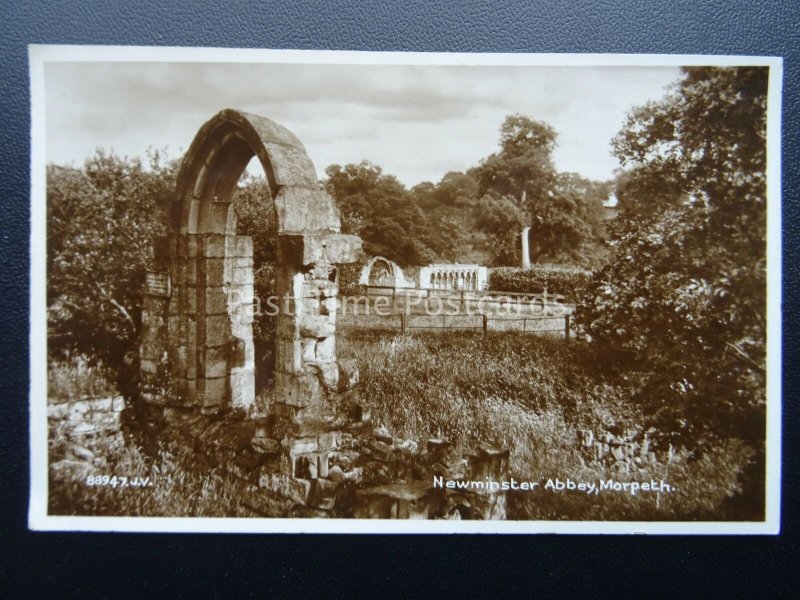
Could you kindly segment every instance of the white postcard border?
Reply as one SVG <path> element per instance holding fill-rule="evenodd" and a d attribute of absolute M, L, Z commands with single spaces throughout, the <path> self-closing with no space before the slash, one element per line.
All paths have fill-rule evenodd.
<path fill-rule="evenodd" d="M 782 264 L 781 191 L 781 126 L 783 62 L 781 57 L 692 55 L 603 54 L 427 53 L 168 47 L 29 45 L 29 64 L 31 103 L 31 130 L 30 347 L 30 494 L 28 528 L 40 531 L 278 533 L 404 533 L 535 534 L 540 533 L 583 534 L 708 534 L 729 535 L 778 534 L 780 529 L 782 328 L 781 299 Z M 146 62 L 271 63 L 365 65 L 569 66 L 770 66 L 768 102 L 767 165 L 767 306 L 768 324 L 767 347 L 767 424 L 766 513 L 764 522 L 457 521 L 401 521 L 350 519 L 102 517 L 47 515 L 48 482 L 47 419 L 46 228 L 45 64 L 49 62 L 117 62 Z"/>

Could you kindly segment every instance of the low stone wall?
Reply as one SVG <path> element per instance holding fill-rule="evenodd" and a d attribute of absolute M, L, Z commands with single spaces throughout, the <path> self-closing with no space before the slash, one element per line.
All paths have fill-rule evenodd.
<path fill-rule="evenodd" d="M 653 449 L 648 433 L 636 430 L 629 430 L 617 435 L 605 430 L 596 433 L 590 430 L 583 430 L 580 434 L 580 444 L 583 456 L 589 461 L 608 466 L 621 473 L 628 473 L 633 469 L 668 461 L 669 457 L 659 457 Z"/>
<path fill-rule="evenodd" d="M 368 314 L 341 314 L 338 318 L 338 326 L 342 331 L 355 330 L 364 330 L 398 334 L 420 332 L 447 333 L 455 331 L 471 331 L 479 333 L 497 332 L 502 333 L 506 332 L 525 333 L 563 337 L 567 335 L 568 322 L 566 316 L 532 317 L 511 317 L 457 314 L 453 315 L 423 315 L 413 314 L 409 315 L 397 314 L 384 315 Z"/>

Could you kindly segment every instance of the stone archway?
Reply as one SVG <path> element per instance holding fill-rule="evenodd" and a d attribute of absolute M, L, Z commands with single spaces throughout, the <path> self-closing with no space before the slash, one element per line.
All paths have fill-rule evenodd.
<path fill-rule="evenodd" d="M 169 234 L 154 245 L 154 271 L 148 274 L 143 305 L 143 332 L 140 350 L 143 398 L 150 402 L 214 412 L 223 406 L 250 407 L 255 399 L 252 325 L 253 281 L 252 238 L 237 235 L 231 200 L 236 184 L 249 161 L 256 155 L 264 169 L 271 194 L 263 210 L 275 210 L 278 238 L 275 285 L 280 307 L 276 329 L 275 403 L 302 408 L 324 404 L 327 393 L 347 386 L 357 375 L 341 368 L 336 359 L 335 327 L 338 286 L 336 264 L 355 262 L 361 254 L 361 239 L 340 233 L 340 217 L 334 201 L 320 186 L 313 165 L 300 141 L 288 130 L 266 118 L 228 109 L 217 114 L 200 128 L 182 162 L 170 213 Z"/>
<path fill-rule="evenodd" d="M 393 287 L 405 287 L 405 277 L 402 271 L 398 265 L 392 261 L 380 256 L 375 256 L 370 259 L 363 268 L 360 274 L 359 283 L 362 285 L 367 285 Z"/>

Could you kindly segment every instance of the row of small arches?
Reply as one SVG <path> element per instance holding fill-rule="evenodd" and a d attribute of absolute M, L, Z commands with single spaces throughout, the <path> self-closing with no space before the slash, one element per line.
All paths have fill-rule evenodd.
<path fill-rule="evenodd" d="M 429 283 L 431 289 L 464 290 L 469 290 L 478 291 L 478 274 L 474 271 L 440 271 L 431 273 Z"/>

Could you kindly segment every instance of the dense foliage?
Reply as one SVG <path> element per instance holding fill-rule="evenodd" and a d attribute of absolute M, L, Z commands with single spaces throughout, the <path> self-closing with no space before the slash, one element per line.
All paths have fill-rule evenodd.
<path fill-rule="evenodd" d="M 530 269 L 504 267 L 492 268 L 489 272 L 489 290 L 522 293 L 541 293 L 546 289 L 548 294 L 557 294 L 563 296 L 563 302 L 574 303 L 583 298 L 591 278 L 591 272 L 579 268 L 548 266 L 535 266 Z"/>
<path fill-rule="evenodd" d="M 628 170 L 621 179 L 618 192 L 622 211 L 613 237 L 613 257 L 608 266 L 595 275 L 589 295 L 578 314 L 588 335 L 599 350 L 638 371 L 636 399 L 662 430 L 671 432 L 674 442 L 700 447 L 725 438 L 740 438 L 760 449 L 764 440 L 765 414 L 766 312 L 766 114 L 767 68 L 686 68 L 681 82 L 662 100 L 633 110 L 623 129 L 614 141 L 614 151 Z"/>
<path fill-rule="evenodd" d="M 404 267 L 422 265 L 437 261 L 489 264 L 497 266 L 519 265 L 521 261 L 520 232 L 524 226 L 531 226 L 531 257 L 534 262 L 570 262 L 593 268 L 603 261 L 605 233 L 602 204 L 610 192 L 610 182 L 593 182 L 574 173 L 558 173 L 553 165 L 552 154 L 556 141 L 555 131 L 548 125 L 521 115 L 510 115 L 501 126 L 500 150 L 466 172 L 448 172 L 438 183 L 424 182 L 408 190 L 394 177 L 384 174 L 379 167 L 368 162 L 328 166 L 326 185 L 342 211 L 345 231 L 363 237 L 365 250 L 369 256 L 384 256 Z"/>
<path fill-rule="evenodd" d="M 47 172 L 47 246 L 48 354 L 55 358 L 70 354 L 83 355 L 111 370 L 111 375 L 125 395 L 133 394 L 138 367 L 137 350 L 141 324 L 142 289 L 146 270 L 152 257 L 152 243 L 154 236 L 165 233 L 165 210 L 173 193 L 176 164 L 166 160 L 158 153 L 151 153 L 148 169 L 137 159 L 126 159 L 99 151 L 80 169 L 49 166 Z"/>
<path fill-rule="evenodd" d="M 256 382 L 256 390 L 258 394 L 271 386 L 275 360 L 274 353 L 274 336 L 276 317 L 268 311 L 267 299 L 276 294 L 274 269 L 277 246 L 277 232 L 276 217 L 269 188 L 264 177 L 245 173 L 241 178 L 233 195 L 233 205 L 236 217 L 236 230 L 238 235 L 250 236 L 253 240 L 253 268 L 254 294 L 258 302 L 253 321 L 253 333 Z"/>
<path fill-rule="evenodd" d="M 496 250 L 493 262 L 496 266 L 520 264 L 520 253 L 518 249 L 519 231 L 522 225 L 530 225 L 530 253 L 532 262 L 569 262 L 592 266 L 602 259 L 601 243 L 604 235 L 602 202 L 608 197 L 610 184 L 590 181 L 574 173 L 557 173 L 551 156 L 556 144 L 556 133 L 548 124 L 520 115 L 509 115 L 501 127 L 500 151 L 489 156 L 475 170 L 484 207 L 493 205 L 487 199 L 506 199 L 506 203 L 496 204 L 507 216 L 504 223 L 495 217 L 496 210 L 491 210 L 479 220 L 479 227 L 494 237 Z M 519 209 L 516 215 L 508 206 L 509 202 Z M 508 223 L 513 223 L 514 228 L 504 227 Z"/>

